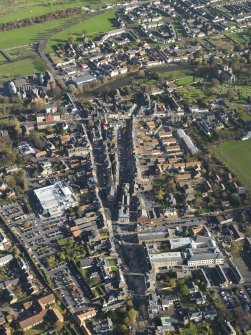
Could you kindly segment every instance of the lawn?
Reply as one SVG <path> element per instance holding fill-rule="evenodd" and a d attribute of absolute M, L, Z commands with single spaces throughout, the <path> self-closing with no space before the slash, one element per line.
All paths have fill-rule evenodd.
<path fill-rule="evenodd" d="M 0 53 L 0 64 L 4 62 L 6 62 L 6 58 Z"/>
<path fill-rule="evenodd" d="M 160 73 L 161 77 L 167 80 L 174 80 L 187 76 L 191 75 L 191 70 L 176 70 L 174 71 L 164 71 Z"/>
<path fill-rule="evenodd" d="M 201 324 L 200 323 L 196 324 L 191 323 L 188 328 L 182 329 L 181 331 L 181 328 L 179 333 L 182 335 L 189 335 L 200 334 L 204 335 L 211 334 L 209 327 L 205 326 Z"/>
<path fill-rule="evenodd" d="M 34 72 L 40 72 L 44 70 L 44 67 L 40 60 L 38 56 L 37 56 L 33 58 L 29 58 L 11 63 L 3 64 L 5 65 L 0 65 L 0 80 L 4 78 L 5 79 L 14 78 L 12 77 L 19 76 L 25 76 L 33 74 L 34 70 L 36 71 Z"/>
<path fill-rule="evenodd" d="M 218 147 L 213 150 L 216 155 L 217 156 L 234 172 L 247 187 L 251 191 L 251 140 L 242 141 L 238 141 L 230 140 L 232 141 L 227 141 L 223 143 Z"/>
<path fill-rule="evenodd" d="M 180 79 L 176 80 L 176 82 L 175 82 L 178 86 L 182 86 L 190 84 L 193 82 L 193 76 L 187 76 L 185 77 L 184 77 Z"/>
<path fill-rule="evenodd" d="M 80 42 L 83 34 L 87 35 L 91 39 L 95 37 L 99 34 L 103 33 L 116 28 L 114 24 L 115 16 L 115 11 L 109 11 L 107 12 L 93 17 L 75 25 L 67 29 L 52 36 L 49 40 L 46 47 L 46 52 L 49 53 L 53 52 L 57 44 L 63 43 L 67 40 L 69 35 L 76 35 Z"/>

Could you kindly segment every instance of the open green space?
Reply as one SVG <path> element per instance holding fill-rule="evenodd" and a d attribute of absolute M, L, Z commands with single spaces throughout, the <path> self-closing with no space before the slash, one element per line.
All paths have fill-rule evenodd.
<path fill-rule="evenodd" d="M 33 58 L 29 58 L 11 63 L 3 64 L 5 65 L 0 65 L 0 80 L 4 78 L 4 79 L 8 79 L 12 78 L 16 76 L 25 76 L 33 74 L 35 70 L 35 72 L 41 72 L 44 70 L 44 66 L 40 60 L 41 59 L 37 56 Z"/>
<path fill-rule="evenodd" d="M 4 62 L 6 62 L 6 58 L 0 53 L 0 64 Z"/>
<path fill-rule="evenodd" d="M 208 325 L 204 325 L 200 323 L 196 324 L 190 323 L 189 327 L 182 330 L 180 330 L 180 334 L 183 335 L 187 335 L 202 334 L 204 335 L 211 334 L 210 327 Z"/>
<path fill-rule="evenodd" d="M 239 141 L 232 140 L 228 141 L 222 143 L 219 147 L 213 149 L 213 151 L 219 159 L 221 159 L 228 168 L 233 171 L 236 175 L 242 182 L 246 186 L 248 190 L 251 190 L 251 140 Z"/>
<path fill-rule="evenodd" d="M 193 76 L 188 76 L 181 78 L 175 81 L 177 82 L 175 82 L 178 86 L 182 86 L 190 84 L 193 82 Z"/>
<path fill-rule="evenodd" d="M 23 3 L 17 4 L 8 8 L 6 13 L 6 7 L 0 6 L 1 15 L 0 16 L 0 23 L 4 23 L 11 22 L 27 18 L 30 18 L 43 15 L 61 10 L 64 10 L 70 8 L 85 6 L 87 3 L 87 1 L 70 1 L 68 0 L 61 3 L 55 2 L 54 4 L 53 1 L 48 2 L 40 1 L 30 1 Z"/>
<path fill-rule="evenodd" d="M 75 25 L 67 29 L 52 36 L 49 40 L 46 47 L 46 53 L 50 53 L 54 51 L 56 45 L 63 43 L 68 39 L 69 35 L 75 35 L 80 42 L 83 34 L 87 36 L 91 39 L 95 37 L 99 34 L 106 32 L 110 30 L 115 29 L 114 20 L 115 22 L 115 11 L 108 11 L 108 12 L 93 17 Z"/>
<path fill-rule="evenodd" d="M 105 0 L 61 0 L 60 2 L 56 1 L 32 0 L 27 1 L 23 0 L 15 0 L 11 6 L 6 6 L 6 1 L 0 0 L 0 24 L 3 23 L 11 22 L 27 18 L 30 18 L 47 14 L 62 10 L 65 10 L 69 8 L 84 7 L 96 8 L 107 3 L 115 3 L 116 0 L 111 1 Z"/>
<path fill-rule="evenodd" d="M 183 70 L 168 71 L 164 71 L 160 73 L 160 76 L 166 80 L 174 80 L 182 78 L 186 76 L 192 75 L 191 74 L 191 70 L 187 70 L 185 69 Z"/>
<path fill-rule="evenodd" d="M 31 27 L 29 26 L 12 30 L 10 31 L 0 33 L 0 45 L 1 49 L 4 49 L 24 45 L 35 43 L 40 39 L 51 31 L 59 28 L 74 22 L 74 17 L 69 19 L 63 19 L 51 21 L 39 24 L 34 25 Z"/>
<path fill-rule="evenodd" d="M 203 86 L 199 84 L 195 84 L 193 85 L 189 85 L 184 87 L 178 88 L 177 89 L 177 93 L 181 96 L 190 104 L 196 104 L 201 102 L 208 97 L 209 94 Z"/>

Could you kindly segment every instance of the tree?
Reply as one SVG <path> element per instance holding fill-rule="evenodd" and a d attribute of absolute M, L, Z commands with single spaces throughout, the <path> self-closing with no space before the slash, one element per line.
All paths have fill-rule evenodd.
<path fill-rule="evenodd" d="M 138 314 L 138 313 L 135 309 L 131 308 L 127 313 L 123 321 L 124 324 L 129 327 L 129 326 L 133 327 L 135 326 Z"/>
<path fill-rule="evenodd" d="M 115 334 L 121 335 L 125 335 L 129 334 L 129 330 L 125 324 L 120 324 L 116 327 L 115 332 Z"/>
<path fill-rule="evenodd" d="M 231 194 L 230 199 L 231 206 L 232 205 L 236 207 L 240 207 L 242 205 L 241 200 L 238 194 Z"/>
<path fill-rule="evenodd" d="M 14 245 L 12 252 L 12 254 L 13 258 L 18 259 L 18 258 L 20 255 L 20 250 L 15 246 Z"/>
<path fill-rule="evenodd" d="M 235 97 L 236 93 L 234 90 L 230 89 L 228 89 L 226 93 L 226 94 L 229 99 L 233 99 Z"/>
<path fill-rule="evenodd" d="M 44 143 L 40 136 L 39 132 L 38 132 L 34 130 L 30 132 L 29 139 L 31 140 L 35 147 L 36 147 L 41 150 L 42 149 L 44 148 Z"/>
<path fill-rule="evenodd" d="M 173 288 L 177 287 L 176 286 L 176 279 L 175 278 L 171 278 L 169 282 L 170 286 Z"/>
<path fill-rule="evenodd" d="M 74 84 L 69 84 L 69 86 L 68 86 L 71 93 L 75 93 L 76 92 L 76 88 Z"/>
<path fill-rule="evenodd" d="M 162 188 L 163 187 L 161 187 L 158 192 L 157 197 L 159 201 L 162 201 L 164 199 L 165 193 Z"/>
<path fill-rule="evenodd" d="M 61 262 L 65 262 L 66 258 L 65 254 L 62 252 L 61 251 L 59 258 Z"/>
<path fill-rule="evenodd" d="M 183 296 L 188 296 L 190 292 L 190 291 L 187 285 L 185 284 L 181 286 L 180 291 Z"/>
<path fill-rule="evenodd" d="M 74 44 L 75 43 L 77 38 L 76 35 L 70 34 L 72 35 L 69 35 L 68 39 L 71 44 Z"/>
<path fill-rule="evenodd" d="M 211 80 L 211 83 L 212 87 L 216 87 L 220 85 L 220 81 L 218 79 L 214 78 Z"/>

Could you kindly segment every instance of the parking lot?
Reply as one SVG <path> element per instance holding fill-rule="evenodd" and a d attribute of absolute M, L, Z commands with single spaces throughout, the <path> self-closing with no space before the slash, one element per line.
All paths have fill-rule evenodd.
<path fill-rule="evenodd" d="M 88 298 L 91 293 L 86 290 L 86 292 L 83 291 L 80 285 L 82 278 L 79 274 L 72 272 L 64 261 L 51 268 L 48 265 L 46 261 L 51 255 L 54 255 L 60 251 L 57 240 L 70 236 L 66 228 L 67 221 L 64 215 L 56 217 L 37 217 L 33 214 L 25 214 L 20 203 L 15 203 L 9 206 L 4 206 L 0 208 L 0 212 L 7 221 L 14 232 L 25 247 L 39 263 L 41 267 L 49 278 L 51 279 L 57 292 L 72 313 L 79 312 L 85 310 L 87 306 L 90 302 Z"/>

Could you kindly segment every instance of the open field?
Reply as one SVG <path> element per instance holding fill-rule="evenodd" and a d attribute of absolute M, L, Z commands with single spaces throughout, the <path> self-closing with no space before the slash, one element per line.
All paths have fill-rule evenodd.
<path fill-rule="evenodd" d="M 86 20 L 71 27 L 67 29 L 52 36 L 52 37 L 48 42 L 46 48 L 46 52 L 49 53 L 53 52 L 56 45 L 65 42 L 68 38 L 68 36 L 72 34 L 77 36 L 80 40 L 83 34 L 88 35 L 88 38 L 93 38 L 99 34 L 116 28 L 114 24 L 115 15 L 115 11 L 110 11 L 103 14 L 98 15 Z"/>
<path fill-rule="evenodd" d="M 104 4 L 109 3 L 113 3 L 117 1 L 97 0 L 76 0 L 78 1 L 70 0 L 61 0 L 60 2 L 56 1 L 31 0 L 27 1 L 21 0 L 15 0 L 11 6 L 6 6 L 8 0 L 0 0 L 0 24 L 3 23 L 11 22 L 22 19 L 36 17 L 34 16 L 39 16 L 55 12 L 61 10 L 65 10 L 69 8 L 82 7 L 89 6 L 87 7 L 95 8 Z"/>
<path fill-rule="evenodd" d="M 193 76 L 187 76 L 176 80 L 175 82 L 178 86 L 182 86 L 190 84 L 193 82 Z"/>
<path fill-rule="evenodd" d="M 57 29 L 66 25 L 74 22 L 75 18 L 70 18 L 68 19 L 62 19 L 43 23 L 34 25 L 31 28 L 30 26 L 17 29 L 5 32 L 0 32 L 0 43 L 1 49 L 4 49 L 18 46 L 23 45 L 31 44 L 36 42 L 52 30 Z"/>
<path fill-rule="evenodd" d="M 5 56 L 0 53 L 0 66 L 1 64 L 1 63 L 6 62 L 7 59 L 4 57 Z"/>
<path fill-rule="evenodd" d="M 8 63 L 0 66 L 0 80 L 3 79 L 7 79 L 12 78 L 16 76 L 25 76 L 33 74 L 34 70 L 36 71 L 34 72 L 40 72 L 44 70 L 44 67 L 40 60 L 41 59 L 37 56 L 33 58 L 29 58 L 11 63 Z"/>
<path fill-rule="evenodd" d="M 187 69 L 183 70 L 167 71 L 162 71 L 160 72 L 160 76 L 166 80 L 174 80 L 179 79 L 183 77 L 188 76 L 192 74 L 192 71 L 190 70 L 186 70 Z"/>
<path fill-rule="evenodd" d="M 251 190 L 251 140 L 241 141 L 230 140 L 232 141 L 227 141 L 223 143 L 218 147 L 213 149 L 214 154 L 221 160 L 225 163 L 228 168 L 233 171 L 236 175 L 249 190 Z"/>

